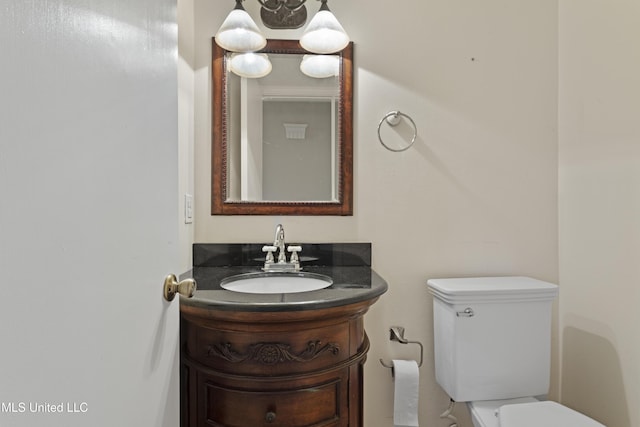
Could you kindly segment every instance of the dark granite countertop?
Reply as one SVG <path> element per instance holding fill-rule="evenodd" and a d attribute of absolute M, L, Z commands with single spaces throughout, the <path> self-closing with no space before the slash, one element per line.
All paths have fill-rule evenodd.
<path fill-rule="evenodd" d="M 329 244 L 319 244 L 299 243 L 303 248 L 300 258 L 303 272 L 323 274 L 332 278 L 334 282 L 330 287 L 315 291 L 280 294 L 253 294 L 229 291 L 220 287 L 221 280 L 230 276 L 251 272 L 260 272 L 264 259 L 260 244 L 194 244 L 194 268 L 180 278 L 192 277 L 196 280 L 198 288 L 192 298 L 181 297 L 180 302 L 183 305 L 220 310 L 267 312 L 309 310 L 342 306 L 379 297 L 388 289 L 387 283 L 371 267 L 371 245 L 367 243 Z"/>

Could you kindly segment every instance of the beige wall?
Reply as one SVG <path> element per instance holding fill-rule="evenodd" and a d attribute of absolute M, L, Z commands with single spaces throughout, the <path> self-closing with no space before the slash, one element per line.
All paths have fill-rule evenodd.
<path fill-rule="evenodd" d="M 185 194 L 194 195 L 194 152 L 195 140 L 194 131 L 195 127 L 194 118 L 194 95 L 195 87 L 194 82 L 195 56 L 194 51 L 195 45 L 194 0 L 179 0 L 177 4 L 178 40 L 178 63 L 177 67 L 178 81 L 178 142 L 179 180 L 178 184 L 179 192 L 179 212 L 178 217 L 180 221 L 179 230 L 180 265 L 183 271 L 190 270 L 192 263 L 192 253 L 191 249 L 194 239 L 195 228 L 193 223 L 188 224 L 184 221 L 185 209 Z"/>
<path fill-rule="evenodd" d="M 283 222 L 289 239 L 310 242 L 355 241 L 372 242 L 374 268 L 389 281 L 390 289 L 366 316 L 366 328 L 373 344 L 366 367 L 365 415 L 367 427 L 392 426 L 393 384 L 389 370 L 377 363 L 379 358 L 417 357 L 412 348 L 388 342 L 388 326 L 404 325 L 408 338 L 423 341 L 427 358 L 421 370 L 420 424 L 441 427 L 449 424 L 437 419 L 449 402 L 433 379 L 431 301 L 425 287 L 426 279 L 441 276 L 522 274 L 556 282 L 557 276 L 557 0 L 515 2 L 508 0 L 477 2 L 445 0 L 403 2 L 401 9 L 381 0 L 334 0 L 329 3 L 355 42 L 355 200 L 353 217 L 237 217 L 210 216 L 210 40 L 232 5 L 232 1 L 195 0 L 194 106 L 195 147 L 196 242 L 270 242 L 276 223 Z M 388 152 L 377 141 L 376 127 L 382 116 L 397 108 L 413 117 L 420 131 L 415 147 L 403 153 Z M 265 32 L 271 38 L 298 38 L 298 31 Z M 465 408 L 460 408 L 461 427 L 470 427 Z M 245 5 L 255 17 L 257 2 L 247 1 Z M 309 2 L 309 8 L 315 10 L 318 2 Z"/>
<path fill-rule="evenodd" d="M 593 416 L 608 426 L 627 427 L 640 425 L 640 336 L 637 329 L 640 323 L 640 117 L 640 3 L 635 1 L 560 0 L 559 146 L 560 150 L 560 276 L 561 280 L 560 333 L 562 340 L 562 402 Z"/>

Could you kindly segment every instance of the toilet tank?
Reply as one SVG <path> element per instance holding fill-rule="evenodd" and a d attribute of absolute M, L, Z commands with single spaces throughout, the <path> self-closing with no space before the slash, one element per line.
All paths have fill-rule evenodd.
<path fill-rule="evenodd" d="M 495 400 L 547 394 L 549 386 L 552 304 L 558 292 L 557 285 L 527 277 L 483 277 L 479 278 L 460 278 L 432 279 L 428 281 L 429 292 L 433 295 L 434 351 L 436 380 L 452 399 L 460 402 L 482 400 Z"/>

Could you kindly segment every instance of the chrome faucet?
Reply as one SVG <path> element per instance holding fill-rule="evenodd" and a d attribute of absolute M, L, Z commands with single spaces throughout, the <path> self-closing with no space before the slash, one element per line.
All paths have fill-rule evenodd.
<path fill-rule="evenodd" d="M 301 271 L 298 254 L 302 250 L 302 246 L 288 246 L 287 251 L 291 253 L 290 260 L 287 261 L 285 249 L 285 235 L 283 225 L 277 224 L 275 232 L 275 236 L 273 245 L 267 245 L 263 246 L 262 251 L 267 253 L 263 270 L 266 271 Z M 274 252 L 279 251 L 277 263 L 274 258 Z"/>
<path fill-rule="evenodd" d="M 277 247 L 279 251 L 278 259 L 278 263 L 286 262 L 285 245 L 285 235 L 283 226 L 280 223 L 276 226 L 274 242 L 273 246 Z"/>

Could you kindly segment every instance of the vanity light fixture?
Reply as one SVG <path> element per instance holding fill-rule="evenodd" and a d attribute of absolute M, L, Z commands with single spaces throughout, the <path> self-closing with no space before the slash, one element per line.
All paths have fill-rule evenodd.
<path fill-rule="evenodd" d="M 308 54 L 303 56 L 300 66 L 301 72 L 310 77 L 317 78 L 326 78 L 339 76 L 340 59 L 338 55 L 322 55 Z"/>
<path fill-rule="evenodd" d="M 349 37 L 335 16 L 329 9 L 327 5 L 327 0 L 320 0 L 322 3 L 319 10 L 309 23 L 304 32 L 300 40 L 300 45 L 306 50 L 313 53 L 322 54 L 326 54 L 335 53 L 345 48 L 349 42 Z"/>
<path fill-rule="evenodd" d="M 229 51 L 244 53 L 260 50 L 266 46 L 266 38 L 263 36 L 258 27 L 251 17 L 242 6 L 242 0 L 236 0 L 236 6 L 228 15 L 219 29 L 215 36 L 216 42 L 219 46 Z"/>
<path fill-rule="evenodd" d="M 307 19 L 307 11 L 304 4 L 307 0 L 257 0 L 261 5 L 261 18 L 264 25 L 269 28 L 274 29 L 294 29 L 302 27 L 305 23 Z"/>
<path fill-rule="evenodd" d="M 218 45 L 227 50 L 241 53 L 257 51 L 265 47 L 266 41 L 255 22 L 242 6 L 243 0 L 235 0 L 236 4 L 219 29 L 215 36 Z M 338 52 L 346 47 L 349 42 L 349 38 L 344 29 L 327 6 L 327 0 L 318 0 L 322 3 L 319 10 L 310 21 L 300 40 L 301 46 L 310 52 L 320 54 L 326 54 Z M 261 18 L 264 25 L 269 28 L 276 29 L 293 29 L 302 27 L 307 19 L 307 12 L 304 4 L 307 0 L 257 0 L 261 6 Z"/>
<path fill-rule="evenodd" d="M 256 78 L 264 77 L 271 72 L 272 66 L 266 54 L 255 53 L 265 47 L 267 42 L 254 21 L 241 4 L 245 0 L 235 0 L 236 4 L 215 35 L 215 42 L 225 50 L 235 52 L 230 59 L 230 70 L 241 77 Z M 300 67 L 302 73 L 315 78 L 325 78 L 339 75 L 339 58 L 332 54 L 340 51 L 348 45 L 349 38 L 344 29 L 327 6 L 327 0 L 318 0 L 322 3 L 319 10 L 309 23 L 300 40 L 300 45 L 306 50 L 316 55 L 305 55 Z M 261 16 L 264 26 L 275 29 L 288 29 L 299 28 L 306 22 L 307 14 L 304 4 L 307 0 L 257 0 L 261 5 Z"/>
<path fill-rule="evenodd" d="M 273 68 L 267 54 L 261 53 L 247 52 L 249 53 L 235 53 L 231 55 L 229 69 L 240 77 L 253 78 L 260 78 L 269 74 Z"/>

